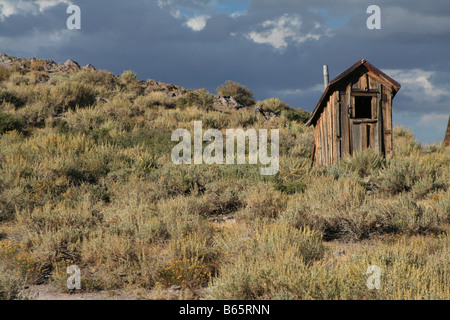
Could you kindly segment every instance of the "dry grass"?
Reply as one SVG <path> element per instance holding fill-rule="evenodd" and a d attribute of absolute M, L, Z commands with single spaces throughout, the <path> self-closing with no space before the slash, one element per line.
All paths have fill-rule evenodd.
<path fill-rule="evenodd" d="M 67 264 L 77 264 L 83 271 L 82 290 L 132 289 L 151 299 L 204 298 L 213 299 L 449 299 L 448 251 L 450 224 L 450 149 L 439 145 L 423 147 L 415 141 L 412 133 L 400 127 L 394 129 L 396 156 L 386 160 L 369 152 L 359 154 L 329 168 L 311 169 L 309 163 L 314 132 L 295 120 L 304 119 L 304 113 L 294 114 L 287 109 L 277 118 L 267 120 L 250 110 L 223 112 L 211 111 L 212 95 L 204 91 L 189 91 L 180 97 L 168 96 L 162 85 L 152 81 L 145 87 L 131 71 L 117 77 L 106 71 L 84 71 L 68 74 L 45 74 L 37 61 L 29 73 L 0 68 L 0 109 L 5 129 L 0 131 L 0 299 L 18 299 L 24 285 L 47 279 L 64 292 Z M 195 120 L 202 120 L 204 128 L 280 128 L 280 173 L 272 177 L 261 177 L 258 166 L 247 165 L 215 166 L 175 166 L 170 159 L 170 153 L 175 143 L 170 140 L 171 131 L 182 127 L 192 131 Z M 369 290 L 366 286 L 368 265 L 378 265 L 382 270 L 381 290 Z M 173 285 L 181 285 L 181 291 L 174 293 L 166 290 Z"/>

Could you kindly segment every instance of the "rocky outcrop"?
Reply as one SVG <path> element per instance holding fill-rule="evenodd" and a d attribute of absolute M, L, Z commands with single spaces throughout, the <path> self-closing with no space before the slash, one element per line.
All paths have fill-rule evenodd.
<path fill-rule="evenodd" d="M 75 72 L 80 70 L 81 68 L 78 63 L 70 59 L 64 63 L 64 67 L 69 71 L 75 71 Z"/>
<path fill-rule="evenodd" d="M 167 97 L 172 98 L 176 98 L 184 95 L 188 92 L 186 90 L 182 89 L 177 89 L 173 91 L 170 91 L 167 95 Z"/>
<path fill-rule="evenodd" d="M 216 97 L 213 105 L 213 109 L 217 111 L 226 112 L 232 110 L 238 110 L 244 108 L 245 106 L 237 102 L 234 97 L 230 96 L 219 96 L 217 97 Z"/>
<path fill-rule="evenodd" d="M 260 114 L 267 120 L 278 117 L 278 115 L 272 111 L 268 110 L 264 110 L 264 109 L 258 106 L 255 109 L 255 113 Z"/>
<path fill-rule="evenodd" d="M 84 70 L 93 71 L 94 71 L 96 70 L 94 66 L 91 64 L 89 64 L 81 68 Z"/>
<path fill-rule="evenodd" d="M 244 108 L 245 106 L 237 102 L 234 97 L 230 96 L 219 96 L 218 99 L 222 104 L 230 108 L 232 108 L 238 110 Z"/>
<path fill-rule="evenodd" d="M 3 64 L 9 64 L 13 61 L 12 60 L 10 57 L 3 53 L 0 53 L 0 63 Z"/>
<path fill-rule="evenodd" d="M 81 67 L 76 61 L 69 59 L 64 64 L 58 63 L 52 60 L 30 59 L 17 58 L 0 52 L 0 66 L 4 66 L 8 67 L 12 66 L 17 70 L 22 70 L 26 69 L 35 71 L 40 73 L 41 78 L 48 78 L 50 74 L 65 73 L 75 73 L 81 71 L 96 71 L 95 67 L 91 64 Z M 177 99 L 183 97 L 189 92 L 200 93 L 200 90 L 189 90 L 171 83 L 158 82 L 152 79 L 147 81 L 138 81 L 137 86 L 139 90 L 145 94 L 149 94 L 156 91 L 164 93 L 171 104 L 175 105 Z M 212 94 L 206 110 L 213 110 L 228 113 L 241 109 L 252 110 L 250 107 L 238 102 L 233 96 L 225 95 L 215 96 L 213 99 Z M 269 109 L 258 105 L 254 110 L 255 113 L 260 114 L 267 120 L 278 117 L 276 113 Z M 109 100 L 102 97 L 97 97 L 97 103 L 105 103 Z"/>
<path fill-rule="evenodd" d="M 49 73 L 70 72 L 76 72 L 82 70 L 95 70 L 94 66 L 90 64 L 86 66 L 81 68 L 79 64 L 75 61 L 70 59 L 63 64 L 57 63 L 52 60 L 43 60 L 34 58 L 28 59 L 18 58 L 8 55 L 4 53 L 0 53 L 0 65 L 8 67 L 14 66 L 18 69 L 30 69 L 36 71 Z"/>

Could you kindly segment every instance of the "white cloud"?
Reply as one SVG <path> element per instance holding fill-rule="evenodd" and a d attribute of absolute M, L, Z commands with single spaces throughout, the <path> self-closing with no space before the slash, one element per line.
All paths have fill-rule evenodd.
<path fill-rule="evenodd" d="M 420 119 L 418 123 L 419 125 L 432 127 L 436 128 L 437 127 L 444 130 L 445 125 L 446 127 L 448 117 L 448 113 L 437 113 L 433 112 L 433 113 L 423 115 Z"/>
<path fill-rule="evenodd" d="M 199 14 L 198 10 L 181 10 L 184 8 L 178 5 L 177 5 L 176 1 L 172 0 L 158 0 L 158 5 L 161 9 L 165 9 L 167 7 L 170 13 L 174 18 L 185 21 L 183 25 L 197 32 L 203 30 L 206 26 L 208 20 L 211 16 Z"/>
<path fill-rule="evenodd" d="M 72 5 L 72 1 L 66 0 L 35 0 L 35 2 L 39 7 L 40 12 L 42 12 L 49 8 L 53 7 L 62 3 L 64 3 L 68 5 Z"/>
<path fill-rule="evenodd" d="M 67 29 L 60 29 L 62 30 L 57 30 L 47 33 L 43 33 L 36 30 L 25 36 L 21 37 L 19 42 L 16 38 L 0 37 L 0 43 L 10 51 L 13 52 L 17 52 L 25 56 L 29 54 L 22 44 L 26 43 L 28 48 L 37 48 L 41 47 L 50 48 L 58 48 L 61 46 L 69 44 L 75 34 Z"/>
<path fill-rule="evenodd" d="M 206 25 L 207 21 L 210 17 L 208 16 L 197 16 L 199 17 L 189 18 L 185 24 L 185 25 L 192 29 L 194 31 L 200 31 L 204 29 Z"/>
<path fill-rule="evenodd" d="M 23 15 L 32 14 L 37 14 L 43 12 L 47 9 L 63 3 L 70 5 L 72 2 L 68 0 L 14 0 L 0 0 L 0 20 L 3 20 L 9 16 L 19 14 Z"/>
<path fill-rule="evenodd" d="M 425 98 L 424 95 L 428 98 L 425 99 L 437 99 L 441 97 L 450 95 L 448 88 L 440 87 L 432 84 L 430 79 L 436 72 L 417 69 L 404 70 L 396 69 L 392 69 L 390 70 L 385 70 L 386 74 L 395 79 L 402 85 L 402 91 L 417 99 L 421 99 Z"/>
<path fill-rule="evenodd" d="M 306 89 L 286 89 L 274 91 L 275 95 L 286 96 L 295 96 L 299 97 L 312 92 L 323 92 L 324 90 L 324 85 L 322 84 L 317 84 L 315 85 L 310 87 Z"/>
<path fill-rule="evenodd" d="M 244 12 L 235 12 L 231 14 L 231 17 L 235 19 L 242 16 L 244 16 L 247 14 Z"/>
<path fill-rule="evenodd" d="M 284 15 L 274 20 L 266 20 L 261 26 L 267 30 L 256 32 L 258 31 L 253 31 L 247 34 L 246 37 L 259 44 L 270 44 L 275 48 L 281 50 L 285 49 L 288 45 L 288 42 L 291 41 L 297 44 L 300 44 L 310 39 L 315 40 L 319 40 L 324 35 L 318 32 L 321 27 L 318 23 L 315 26 L 312 31 L 305 33 L 302 30 L 302 21 L 300 16 L 296 14 L 290 15 L 285 13 Z"/>

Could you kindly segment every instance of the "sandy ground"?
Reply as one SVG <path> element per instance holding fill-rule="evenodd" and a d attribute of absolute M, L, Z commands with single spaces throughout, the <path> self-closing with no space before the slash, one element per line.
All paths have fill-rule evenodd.
<path fill-rule="evenodd" d="M 47 284 L 43 285 L 39 285 L 31 286 L 27 291 L 29 294 L 31 299 L 36 300 L 137 300 L 140 298 L 132 293 L 126 293 L 119 291 L 104 291 L 89 293 L 84 292 L 71 294 L 59 292 L 54 286 Z"/>

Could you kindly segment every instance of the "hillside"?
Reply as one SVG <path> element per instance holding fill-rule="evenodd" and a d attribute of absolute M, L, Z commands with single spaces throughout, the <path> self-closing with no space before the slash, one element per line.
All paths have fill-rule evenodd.
<path fill-rule="evenodd" d="M 154 80 L 141 81 L 133 71 L 126 71 L 119 76 L 90 66 L 82 67 L 70 60 L 63 64 L 37 59 L 22 59 L 0 54 L 0 299 L 27 298 L 25 287 L 49 284 L 66 293 L 67 267 L 75 264 L 82 269 L 82 292 L 121 290 L 135 293 L 137 298 L 150 299 L 449 299 L 450 149 L 442 145 L 421 146 L 410 131 L 398 126 L 394 130 L 395 155 L 387 160 L 367 151 L 327 168 L 311 168 L 310 161 L 313 139 L 313 129 L 303 126 L 309 112 L 290 107 L 277 98 L 256 102 L 250 89 L 228 80 L 212 94 L 203 89 L 188 89 Z M 170 141 L 173 131 L 182 128 L 193 132 L 195 121 L 202 121 L 204 129 L 280 129 L 280 147 L 279 172 L 272 176 L 261 176 L 260 165 L 174 165 L 170 154 L 177 142 Z M 368 268 L 373 264 L 382 269 L 381 289 L 369 290 L 366 285 Z"/>

